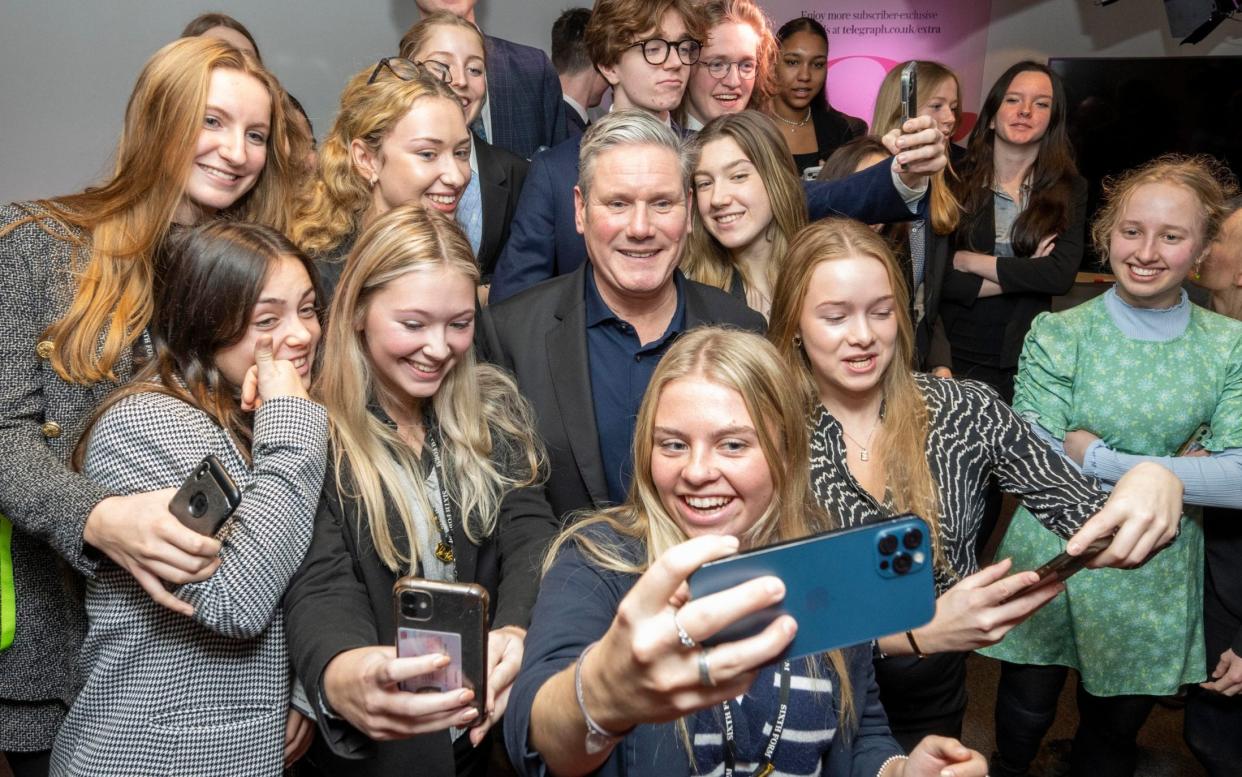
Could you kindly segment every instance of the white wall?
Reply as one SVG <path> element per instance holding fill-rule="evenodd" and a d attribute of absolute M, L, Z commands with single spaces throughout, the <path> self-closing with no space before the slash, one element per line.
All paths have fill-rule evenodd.
<path fill-rule="evenodd" d="M 391 52 L 404 29 L 418 17 L 411 0 L 105 0 L 5 0 L 0 33 L 0 201 L 74 192 L 106 173 L 128 94 L 144 60 L 201 10 L 222 10 L 243 20 L 257 38 L 267 63 L 308 109 L 320 137 L 330 123 L 340 89 L 348 75 L 374 62 L 381 54 Z M 1012 62 L 1025 57 L 1070 56 L 1142 56 L 1242 54 L 1242 22 L 1227 22 L 1199 46 L 1180 48 L 1169 38 L 1161 0 L 1125 0 L 1101 9 L 1088 0 L 993 0 L 984 81 L 989 83 Z M 479 24 L 493 34 L 547 49 L 551 21 L 567 6 L 589 4 L 589 0 L 481 0 Z M 829 0 L 770 0 L 774 15 L 787 16 L 790 7 L 829 7 Z"/>

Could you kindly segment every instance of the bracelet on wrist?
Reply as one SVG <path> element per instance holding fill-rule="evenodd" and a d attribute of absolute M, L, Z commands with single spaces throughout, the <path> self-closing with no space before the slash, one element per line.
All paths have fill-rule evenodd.
<path fill-rule="evenodd" d="M 876 777 L 883 777 L 885 770 L 893 763 L 899 761 L 908 761 L 908 756 L 904 755 L 892 755 L 882 763 L 876 774 Z"/>
<path fill-rule="evenodd" d="M 921 649 L 915 639 L 912 630 L 907 630 L 905 633 L 911 647 L 914 653 L 919 660 L 926 658 L 926 654 Z"/>
<path fill-rule="evenodd" d="M 585 647 L 575 663 L 574 676 L 574 686 L 577 703 L 587 729 L 587 734 L 584 746 L 587 753 L 594 755 L 614 746 L 624 738 L 625 733 L 613 733 L 599 726 L 588 713 L 585 704 L 582 680 L 582 668 L 585 657 L 598 644 L 598 640 Z"/>

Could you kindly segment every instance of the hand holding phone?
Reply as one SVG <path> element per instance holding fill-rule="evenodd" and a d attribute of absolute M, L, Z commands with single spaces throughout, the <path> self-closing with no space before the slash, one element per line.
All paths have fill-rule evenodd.
<path fill-rule="evenodd" d="M 1076 556 L 1063 552 L 1054 557 L 1035 570 L 1038 580 L 1034 583 L 1015 592 L 1004 600 L 1003 604 L 1032 591 L 1051 585 L 1064 582 L 1070 577 L 1085 568 L 1090 561 L 1110 545 L 1114 537 L 1110 535 L 1095 540 L 1080 554 Z"/>
<path fill-rule="evenodd" d="M 435 654 L 447 656 L 449 660 L 442 668 L 401 684 L 403 691 L 436 693 L 464 689 L 473 691 L 472 705 L 477 709 L 476 724 L 486 719 L 488 653 L 486 624 L 488 605 L 488 593 L 481 585 L 435 581 L 407 576 L 399 579 L 394 586 L 394 614 L 398 657 L 411 657 Z"/>
<path fill-rule="evenodd" d="M 242 494 L 219 460 L 209 453 L 194 469 L 181 485 L 168 506 L 170 512 L 187 527 L 205 536 L 214 536 L 240 503 Z"/>

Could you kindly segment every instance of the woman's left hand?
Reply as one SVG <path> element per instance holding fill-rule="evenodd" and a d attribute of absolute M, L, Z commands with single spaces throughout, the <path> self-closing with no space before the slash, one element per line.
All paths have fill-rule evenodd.
<path fill-rule="evenodd" d="M 285 736 L 284 751 L 284 765 L 288 767 L 301 758 L 309 748 L 313 740 L 315 729 L 315 723 L 291 707 L 288 714 Z"/>
<path fill-rule="evenodd" d="M 488 636 L 488 666 L 486 716 L 485 720 L 470 730 L 469 735 L 472 745 L 477 746 L 483 739 L 492 725 L 502 716 L 507 706 L 510 691 L 522 662 L 526 631 L 516 626 L 507 626 L 491 631 Z"/>
<path fill-rule="evenodd" d="M 1063 443 L 1067 456 L 1073 460 L 1079 467 L 1083 466 L 1086 453 L 1091 444 L 1100 439 L 1098 436 L 1087 430 L 1077 429 L 1066 433 Z"/>
<path fill-rule="evenodd" d="M 1069 541 L 1067 551 L 1072 555 L 1079 555 L 1095 540 L 1115 533 L 1110 545 L 1087 564 L 1091 568 L 1109 567 L 1130 568 L 1141 566 L 1153 552 L 1173 541 L 1179 531 L 1182 514 L 1183 484 L 1173 473 L 1158 464 L 1142 461 L 1118 480 L 1105 506 L 1087 521 Z"/>
<path fill-rule="evenodd" d="M 987 777 L 988 765 L 982 754 L 966 747 L 956 739 L 937 736 L 928 736 L 919 742 L 910 754 L 908 760 L 898 763 L 902 768 L 892 773 L 896 777 Z"/>

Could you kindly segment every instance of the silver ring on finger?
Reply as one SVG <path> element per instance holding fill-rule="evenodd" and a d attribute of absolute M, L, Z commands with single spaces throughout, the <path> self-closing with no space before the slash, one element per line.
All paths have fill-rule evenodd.
<path fill-rule="evenodd" d="M 700 683 L 706 687 L 714 687 L 716 683 L 711 676 L 710 660 L 708 654 L 708 650 L 705 648 L 700 651 L 698 658 L 698 667 Z"/>
<path fill-rule="evenodd" d="M 698 646 L 695 641 L 681 625 L 678 620 L 679 610 L 674 609 L 672 613 L 672 617 L 679 641 L 684 648 L 689 649 L 693 649 Z"/>

